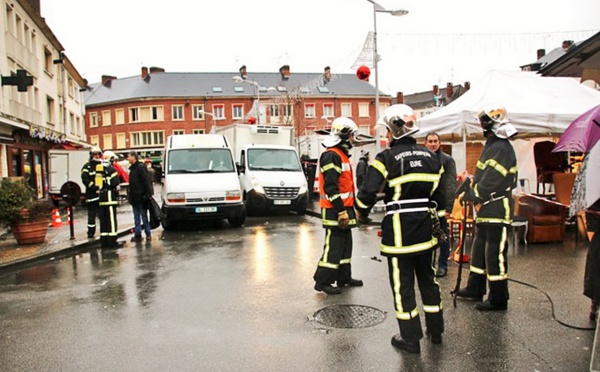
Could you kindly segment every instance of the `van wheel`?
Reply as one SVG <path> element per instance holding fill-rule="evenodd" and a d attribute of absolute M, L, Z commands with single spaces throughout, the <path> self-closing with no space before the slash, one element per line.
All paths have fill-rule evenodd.
<path fill-rule="evenodd" d="M 243 216 L 232 217 L 228 218 L 228 221 L 231 227 L 238 228 L 236 227 L 241 227 L 245 221 L 246 217 L 245 215 L 241 215 Z"/>

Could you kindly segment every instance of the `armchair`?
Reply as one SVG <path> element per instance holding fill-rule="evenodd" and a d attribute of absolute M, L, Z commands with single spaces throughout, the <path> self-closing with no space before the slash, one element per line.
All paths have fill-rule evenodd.
<path fill-rule="evenodd" d="M 528 224 L 527 241 L 531 243 L 548 242 L 557 241 L 562 243 L 565 233 L 566 209 L 564 205 L 553 201 L 531 195 L 522 195 L 518 200 L 518 215 L 527 218 Z"/>

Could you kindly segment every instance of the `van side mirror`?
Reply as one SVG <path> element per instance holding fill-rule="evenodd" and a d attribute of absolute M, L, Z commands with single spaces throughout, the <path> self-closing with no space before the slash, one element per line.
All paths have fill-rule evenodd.
<path fill-rule="evenodd" d="M 245 171 L 245 167 L 238 162 L 236 162 L 236 166 L 238 174 L 244 173 Z"/>

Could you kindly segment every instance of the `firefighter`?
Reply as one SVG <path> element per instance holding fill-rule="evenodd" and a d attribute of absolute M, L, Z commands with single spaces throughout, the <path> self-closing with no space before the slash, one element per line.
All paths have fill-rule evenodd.
<path fill-rule="evenodd" d="M 102 160 L 102 151 L 99 147 L 95 146 L 90 149 L 90 160 L 84 164 L 81 171 L 81 180 L 86 189 L 85 192 L 85 198 L 88 216 L 87 229 L 87 238 L 94 238 L 96 230 L 96 219 L 98 215 L 99 201 L 99 192 L 102 184 L 98 185 L 96 181 L 96 168 L 98 164 L 101 164 Z"/>
<path fill-rule="evenodd" d="M 434 344 L 441 344 L 444 325 L 440 288 L 435 279 L 435 249 L 439 246 L 440 232 L 438 213 L 446 208 L 442 191 L 438 186 L 443 170 L 436 154 L 430 150 L 418 144 L 412 136 L 419 130 L 413 110 L 405 104 L 397 104 L 387 108 L 377 124 L 387 128 L 387 135 L 392 147 L 379 153 L 369 167 L 363 184 L 358 193 L 356 200 L 357 217 L 360 223 L 367 217 L 371 208 L 377 201 L 377 193 L 384 190 L 385 214 L 382 224 L 381 254 L 387 257 L 389 278 L 394 300 L 395 314 L 399 325 L 400 333 L 392 337 L 391 344 L 400 349 L 415 354 L 420 353 L 420 340 L 423 336 L 415 293 L 415 275 L 420 289 L 428 336 Z"/>
<path fill-rule="evenodd" d="M 507 279 L 507 254 L 509 230 L 514 210 L 514 202 L 511 196 L 517 180 L 517 165 L 515 152 L 508 139 L 517 133 L 516 128 L 506 120 L 506 109 L 499 105 L 490 105 L 483 108 L 477 115 L 487 141 L 478 161 L 472 187 L 465 192 L 463 199 L 474 203 L 478 209 L 475 221 L 476 227 L 476 234 L 472 249 L 469 278 L 466 287 L 456 292 L 458 298 L 478 301 L 475 308 L 481 311 L 506 311 L 509 298 Z M 481 302 L 486 292 L 487 282 L 489 282 L 489 294 L 487 300 Z"/>
<path fill-rule="evenodd" d="M 111 151 L 104 151 L 104 158 L 105 161 L 96 166 L 96 176 L 101 184 L 99 195 L 99 212 L 101 240 L 101 248 L 117 248 L 120 246 L 117 242 L 117 215 L 116 211 L 118 204 L 118 186 L 120 182 L 118 173 L 112 164 L 119 158 Z"/>
<path fill-rule="evenodd" d="M 323 253 L 313 277 L 315 281 L 314 289 L 332 295 L 341 293 L 341 289 L 346 286 L 363 286 L 363 281 L 351 277 L 351 259 L 353 246 L 351 229 L 357 225 L 354 209 L 354 180 L 348 152 L 352 147 L 352 143 L 358 128 L 354 121 L 345 117 L 338 117 L 333 122 L 330 134 L 323 144 L 326 149 L 321 156 L 319 161 L 320 167 L 319 186 L 322 223 L 325 230 L 325 240 Z M 335 281 L 338 286 L 332 286 Z"/>

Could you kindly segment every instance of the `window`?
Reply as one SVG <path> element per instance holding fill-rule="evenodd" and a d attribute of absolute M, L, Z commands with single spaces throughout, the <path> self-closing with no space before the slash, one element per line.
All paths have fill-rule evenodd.
<path fill-rule="evenodd" d="M 46 48 L 44 48 L 44 66 L 45 72 L 52 76 L 53 76 L 52 70 L 53 66 L 53 59 L 51 51 Z"/>
<path fill-rule="evenodd" d="M 225 119 L 224 106 L 225 105 L 213 105 L 212 108 L 215 121 L 216 120 L 220 120 Z"/>
<path fill-rule="evenodd" d="M 110 111 L 106 110 L 107 111 L 102 111 L 102 122 L 103 126 L 110 126 L 111 124 L 111 115 Z"/>
<path fill-rule="evenodd" d="M 140 121 L 139 114 L 139 110 L 136 106 L 135 108 L 130 108 L 130 122 L 134 122 L 132 123 L 138 122 Z"/>
<path fill-rule="evenodd" d="M 172 131 L 172 135 L 183 135 L 185 134 L 185 130 L 180 129 L 178 130 L 174 130 Z"/>
<path fill-rule="evenodd" d="M 359 128 L 359 133 L 366 135 L 370 135 L 370 126 L 368 125 L 360 125 Z"/>
<path fill-rule="evenodd" d="M 69 121 L 69 126 L 70 130 L 69 130 L 71 134 L 77 134 L 77 127 L 75 121 L 75 117 L 73 113 L 70 113 L 69 116 L 70 120 Z"/>
<path fill-rule="evenodd" d="M 317 88 L 320 93 L 330 93 L 330 91 L 328 87 L 324 86 L 318 86 Z"/>
<path fill-rule="evenodd" d="M 73 80 L 69 75 L 68 80 L 68 93 L 70 97 L 73 97 L 74 95 L 74 82 Z"/>
<path fill-rule="evenodd" d="M 152 117 L 151 115 L 151 120 L 154 121 L 163 121 L 164 119 L 163 114 L 163 110 L 162 106 L 152 106 L 151 109 Z"/>
<path fill-rule="evenodd" d="M 305 118 L 314 118 L 316 117 L 315 112 L 315 104 L 305 104 L 304 110 L 305 112 Z"/>
<path fill-rule="evenodd" d="M 200 120 L 204 119 L 204 106 L 202 105 L 193 105 L 192 108 L 193 120 Z"/>
<path fill-rule="evenodd" d="M 134 147 L 153 146 L 164 145 L 164 131 L 148 131 L 146 132 L 131 132 L 130 135 L 131 146 Z"/>
<path fill-rule="evenodd" d="M 324 103 L 323 106 L 323 116 L 330 117 L 334 117 L 333 103 Z"/>
<path fill-rule="evenodd" d="M 244 92 L 244 88 L 241 86 L 235 86 L 234 88 L 234 92 L 238 93 L 242 93 Z"/>
<path fill-rule="evenodd" d="M 283 113 L 284 119 L 285 117 L 286 122 L 292 118 L 293 114 L 293 105 L 288 103 L 289 104 L 284 104 L 282 107 Z"/>
<path fill-rule="evenodd" d="M 341 106 L 341 116 L 346 117 L 352 117 L 352 104 L 350 103 L 342 103 Z"/>
<path fill-rule="evenodd" d="M 232 115 L 233 119 L 242 119 L 243 117 L 243 105 L 241 104 L 234 104 L 232 109 L 233 113 Z"/>
<path fill-rule="evenodd" d="M 47 123 L 53 125 L 54 125 L 55 107 L 54 109 L 55 103 L 54 98 L 47 96 L 47 106 L 46 104 L 47 109 L 46 111 L 47 117 Z"/>
<path fill-rule="evenodd" d="M 172 106 L 172 120 L 182 120 L 184 119 L 183 114 L 183 107 L 182 105 L 178 105 L 176 106 Z"/>
<path fill-rule="evenodd" d="M 16 19 L 16 36 L 17 40 L 21 43 L 23 43 L 23 23 L 21 17 L 20 18 L 17 14 Z"/>
<path fill-rule="evenodd" d="M 358 107 L 359 109 L 359 117 L 369 117 L 369 103 L 359 103 Z"/>
<path fill-rule="evenodd" d="M 119 149 L 125 149 L 126 147 L 126 137 L 125 133 L 117 133 L 116 136 L 116 148 Z"/>
<path fill-rule="evenodd" d="M 279 117 L 279 105 L 275 104 L 271 104 L 270 106 L 269 104 L 270 116 L 273 117 Z"/>
<path fill-rule="evenodd" d="M 212 88 L 213 93 L 222 93 L 223 89 L 222 91 L 222 87 L 215 86 L 213 87 Z"/>
<path fill-rule="evenodd" d="M 115 112 L 115 124 L 118 125 L 124 124 L 125 120 L 124 109 L 116 109 Z"/>
<path fill-rule="evenodd" d="M 103 149 L 108 150 L 106 149 L 111 149 L 113 148 L 112 143 L 112 135 L 110 134 L 104 134 L 103 137 Z"/>
<path fill-rule="evenodd" d="M 193 134 L 204 134 L 204 129 L 194 129 L 193 132 Z"/>
<path fill-rule="evenodd" d="M 310 89 L 307 87 L 301 87 L 300 90 L 301 93 L 304 94 L 308 94 L 310 93 Z"/>
<path fill-rule="evenodd" d="M 99 136 L 97 135 L 91 135 L 90 138 L 90 144 L 94 145 L 99 146 Z"/>
<path fill-rule="evenodd" d="M 277 86 L 277 91 L 282 92 L 286 92 L 287 90 L 288 89 L 284 86 Z"/>

